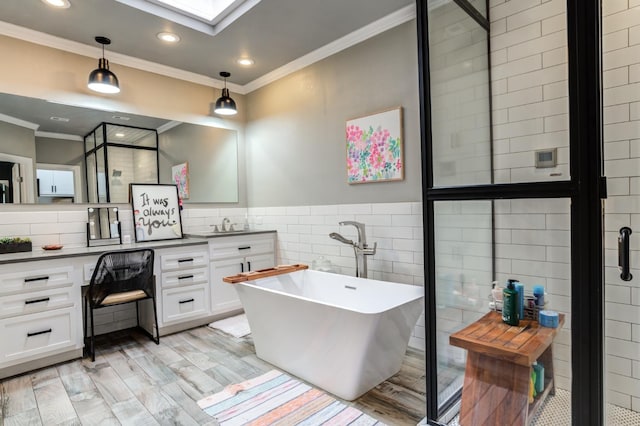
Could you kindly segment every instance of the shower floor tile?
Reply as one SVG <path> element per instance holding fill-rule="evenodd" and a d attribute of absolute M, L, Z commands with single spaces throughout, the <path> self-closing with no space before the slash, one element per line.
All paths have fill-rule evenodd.
<path fill-rule="evenodd" d="M 532 426 L 567 426 L 571 425 L 571 420 L 569 416 L 571 405 L 571 395 L 569 391 L 557 389 L 555 396 L 549 396 L 531 423 Z M 640 425 L 640 413 L 607 403 L 606 424 L 614 426 L 635 426 Z M 448 426 L 459 426 L 457 415 L 452 421 L 448 423 Z"/>

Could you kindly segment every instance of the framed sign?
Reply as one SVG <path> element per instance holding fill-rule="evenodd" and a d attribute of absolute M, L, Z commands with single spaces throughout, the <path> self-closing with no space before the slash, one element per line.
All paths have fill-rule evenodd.
<path fill-rule="evenodd" d="M 130 184 L 130 196 L 132 207 L 136 242 L 175 239 L 183 238 L 177 186 L 170 184 Z"/>

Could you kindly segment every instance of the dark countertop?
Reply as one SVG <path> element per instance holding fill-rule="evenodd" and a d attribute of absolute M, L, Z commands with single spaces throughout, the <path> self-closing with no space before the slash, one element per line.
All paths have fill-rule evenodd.
<path fill-rule="evenodd" d="M 124 244 L 116 244 L 92 247 L 63 248 L 59 250 L 45 250 L 40 247 L 33 247 L 32 252 L 24 252 L 4 254 L 0 254 L 0 265 L 33 261 L 78 257 L 90 255 L 99 255 L 105 252 L 110 251 L 143 248 L 152 248 L 157 249 L 207 244 L 209 238 L 260 234 L 271 233 L 275 233 L 275 230 L 253 230 L 249 231 L 217 232 L 218 233 L 208 232 L 184 234 L 184 238 L 180 239 L 155 241 Z"/>
<path fill-rule="evenodd" d="M 84 247 L 68 248 L 64 247 L 59 250 L 45 250 L 40 247 L 33 247 L 33 251 L 4 254 L 0 254 L 0 265 L 7 264 L 34 261 L 77 257 L 91 255 L 98 255 L 110 251 L 123 250 L 141 248 L 151 248 L 158 249 L 176 247 L 181 247 L 207 244 L 209 240 L 202 238 L 188 238 L 125 244 L 116 244 L 93 247 Z"/>
<path fill-rule="evenodd" d="M 232 236 L 250 235 L 270 233 L 276 233 L 276 230 L 251 230 L 247 231 L 241 230 L 243 231 L 218 232 L 209 232 L 205 231 L 199 232 L 192 232 L 184 235 L 191 238 L 214 238 Z"/>

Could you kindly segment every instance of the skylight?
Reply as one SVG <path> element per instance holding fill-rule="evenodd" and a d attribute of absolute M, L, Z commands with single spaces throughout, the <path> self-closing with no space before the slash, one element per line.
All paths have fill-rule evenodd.
<path fill-rule="evenodd" d="M 233 4 L 235 0 L 155 0 L 158 2 L 169 6 L 182 12 L 196 17 L 209 22 L 213 22 L 215 18 L 221 15 L 228 8 Z"/>
<path fill-rule="evenodd" d="M 116 1 L 182 25 L 212 35 L 216 35 L 262 0 L 116 0 Z"/>

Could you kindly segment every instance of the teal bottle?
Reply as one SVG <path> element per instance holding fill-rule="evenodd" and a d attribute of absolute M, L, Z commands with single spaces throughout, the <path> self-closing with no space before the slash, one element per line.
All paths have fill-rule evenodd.
<path fill-rule="evenodd" d="M 534 362 L 532 366 L 536 374 L 535 387 L 536 392 L 539 394 L 543 392 L 544 390 L 544 366 L 538 363 L 539 362 Z"/>
<path fill-rule="evenodd" d="M 515 288 L 515 283 L 518 280 L 513 280 L 509 279 L 506 287 L 503 291 L 503 305 L 502 318 L 505 323 L 509 325 L 516 326 L 519 324 L 518 306 L 518 293 Z"/>

